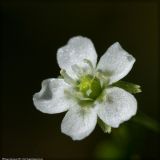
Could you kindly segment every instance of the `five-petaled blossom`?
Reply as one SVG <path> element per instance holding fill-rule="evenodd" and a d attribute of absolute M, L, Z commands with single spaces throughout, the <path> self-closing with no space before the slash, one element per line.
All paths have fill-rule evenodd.
<path fill-rule="evenodd" d="M 96 51 L 93 44 L 90 39 L 81 36 L 77 36 L 70 39 L 68 43 L 57 51 L 57 59 L 59 66 L 61 69 L 60 73 L 61 75 L 60 77 L 47 79 L 42 82 L 42 88 L 39 92 L 34 94 L 33 99 L 34 104 L 36 108 L 42 112 L 51 114 L 60 113 L 66 111 L 67 112 L 61 124 L 61 131 L 65 134 L 69 136 L 74 140 L 80 140 L 88 136 L 94 129 L 98 120 L 99 124 L 106 132 L 110 132 L 111 127 L 116 128 L 123 122 L 128 120 L 136 114 L 137 108 L 137 101 L 131 93 L 141 92 L 138 85 L 134 85 L 130 83 L 124 83 L 120 80 L 128 74 L 132 67 L 135 61 L 135 58 L 123 49 L 118 42 L 115 43 L 111 46 L 108 49 L 100 59 L 97 64 L 97 56 Z"/>

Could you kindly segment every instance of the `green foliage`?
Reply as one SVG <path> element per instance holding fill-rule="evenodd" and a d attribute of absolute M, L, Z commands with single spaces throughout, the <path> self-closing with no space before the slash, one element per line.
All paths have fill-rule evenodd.
<path fill-rule="evenodd" d="M 134 122 L 146 128 L 155 132 L 160 133 L 160 126 L 159 122 L 158 122 L 155 120 L 151 118 L 143 113 L 137 115 L 131 120 Z"/>
<path fill-rule="evenodd" d="M 119 128 L 112 131 L 114 132 L 108 137 L 102 141 L 98 144 L 95 150 L 95 156 L 97 160 L 102 159 L 106 160 L 110 159 L 117 160 L 122 160 L 127 159 L 127 154 L 129 150 L 128 146 L 129 140 L 128 132 L 127 128 L 124 125 Z"/>

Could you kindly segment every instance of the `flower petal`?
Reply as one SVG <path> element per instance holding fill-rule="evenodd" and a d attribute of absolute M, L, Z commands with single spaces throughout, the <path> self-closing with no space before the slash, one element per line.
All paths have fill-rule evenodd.
<path fill-rule="evenodd" d="M 95 109 L 91 108 L 86 108 L 88 109 L 77 107 L 79 106 L 75 106 L 75 107 L 69 110 L 66 114 L 63 120 L 61 125 L 61 129 L 62 133 L 63 133 L 69 136 L 74 140 L 80 140 L 88 136 L 94 129 L 96 125 L 97 119 L 97 113 Z"/>
<path fill-rule="evenodd" d="M 110 84 L 111 84 L 121 79 L 127 75 L 131 69 L 135 61 L 135 58 L 124 50 L 120 45 L 118 42 L 117 42 L 108 48 L 108 49 L 105 54 L 101 57 L 99 62 L 97 68 L 98 69 L 109 74 L 110 76 Z"/>
<path fill-rule="evenodd" d="M 61 69 L 65 69 L 70 76 L 74 77 L 75 75 L 71 67 L 76 64 L 77 65 L 80 67 L 84 67 L 88 65 L 84 62 L 84 59 L 87 59 L 91 61 L 94 67 L 96 66 L 97 59 L 97 55 L 93 44 L 91 40 L 85 37 L 79 36 L 71 38 L 66 45 L 58 49 L 57 54 L 57 60 L 59 65 Z"/>
<path fill-rule="evenodd" d="M 137 102 L 133 95 L 132 95 L 124 90 L 117 87 L 113 87 L 106 90 L 107 98 L 106 102 L 99 104 L 99 109 L 98 116 L 108 125 L 112 127 L 117 128 L 120 124 L 121 123 L 128 120 L 129 119 L 134 115 L 136 114 L 137 108 Z"/>
<path fill-rule="evenodd" d="M 36 108 L 42 112 L 51 114 L 56 113 L 64 112 L 65 111 L 74 104 L 73 100 L 67 98 L 65 94 L 64 95 L 64 90 L 69 88 L 70 86 L 66 83 L 65 83 L 63 79 L 47 79 L 42 82 L 42 87 L 40 91 L 40 92 L 34 94 L 33 99 L 34 104 Z"/>

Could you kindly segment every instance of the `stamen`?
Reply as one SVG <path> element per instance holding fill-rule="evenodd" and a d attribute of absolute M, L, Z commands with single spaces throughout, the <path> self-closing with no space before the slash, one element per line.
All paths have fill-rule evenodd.
<path fill-rule="evenodd" d="M 102 87 L 106 88 L 108 86 L 109 80 L 108 76 L 100 71 L 96 72 L 95 76 L 98 77 L 99 77 L 100 81 Z"/>
<path fill-rule="evenodd" d="M 75 86 L 77 84 L 76 81 L 69 76 L 63 68 L 60 72 L 60 73 L 64 79 L 65 82 L 73 86 Z"/>
<path fill-rule="evenodd" d="M 64 93 L 68 96 L 72 98 L 79 99 L 77 100 L 84 101 L 94 101 L 90 98 L 86 97 L 85 98 L 81 92 L 77 92 L 74 90 L 75 91 L 71 90 L 73 91 L 65 90 L 64 89 Z"/>
<path fill-rule="evenodd" d="M 97 101 L 100 103 L 105 102 L 107 99 L 108 98 L 104 89 L 98 98 Z"/>
<path fill-rule="evenodd" d="M 91 74 L 93 75 L 95 70 L 93 66 L 91 61 L 87 59 L 84 59 L 84 63 L 85 61 L 86 65 L 87 63 L 90 68 Z"/>
<path fill-rule="evenodd" d="M 71 67 L 73 71 L 77 76 L 79 78 L 83 75 L 83 71 L 81 67 L 80 67 L 76 64 L 72 65 Z"/>

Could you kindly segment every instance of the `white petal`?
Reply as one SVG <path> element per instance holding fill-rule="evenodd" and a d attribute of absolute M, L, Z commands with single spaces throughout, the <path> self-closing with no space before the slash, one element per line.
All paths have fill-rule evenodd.
<path fill-rule="evenodd" d="M 133 65 L 135 61 L 135 58 L 124 50 L 120 45 L 118 42 L 117 42 L 108 48 L 108 49 L 102 57 L 101 57 L 99 62 L 97 68 L 98 69 L 109 74 L 110 76 L 110 84 L 115 82 L 121 79 L 127 75 L 132 68 Z"/>
<path fill-rule="evenodd" d="M 71 108 L 74 104 L 73 100 L 67 98 L 64 93 L 64 89 L 68 89 L 71 87 L 66 83 L 65 83 L 63 79 L 47 79 L 42 82 L 42 87 L 40 91 L 40 92 L 34 94 L 33 99 L 34 104 L 36 108 L 42 112 L 51 114 L 54 113 L 58 113 L 66 111 L 70 106 Z"/>
<path fill-rule="evenodd" d="M 65 134 L 69 136 L 74 140 L 80 140 L 88 136 L 94 129 L 96 125 L 97 119 L 97 115 L 96 110 L 92 108 L 88 109 L 84 109 L 76 106 L 75 107 L 69 110 L 66 114 L 62 122 L 61 127 L 61 131 Z"/>
<path fill-rule="evenodd" d="M 120 124 L 121 123 L 128 120 L 134 115 L 136 114 L 137 108 L 137 102 L 133 95 L 132 95 L 124 90 L 117 87 L 113 87 L 111 88 L 106 90 L 107 98 L 106 102 L 99 104 L 99 112 L 98 114 L 99 116 L 104 122 L 112 127 L 117 128 Z"/>
<path fill-rule="evenodd" d="M 97 59 L 97 55 L 93 44 L 91 40 L 85 37 L 79 36 L 71 38 L 68 42 L 67 45 L 64 46 L 59 49 L 58 48 L 57 56 L 57 60 L 59 65 L 61 69 L 65 69 L 70 76 L 74 77 L 75 75 L 75 74 L 72 69 L 71 66 L 76 64 L 77 65 L 81 67 L 84 67 L 88 65 L 85 62 L 84 64 L 84 59 L 87 59 L 91 61 L 94 67 L 96 66 Z"/>

